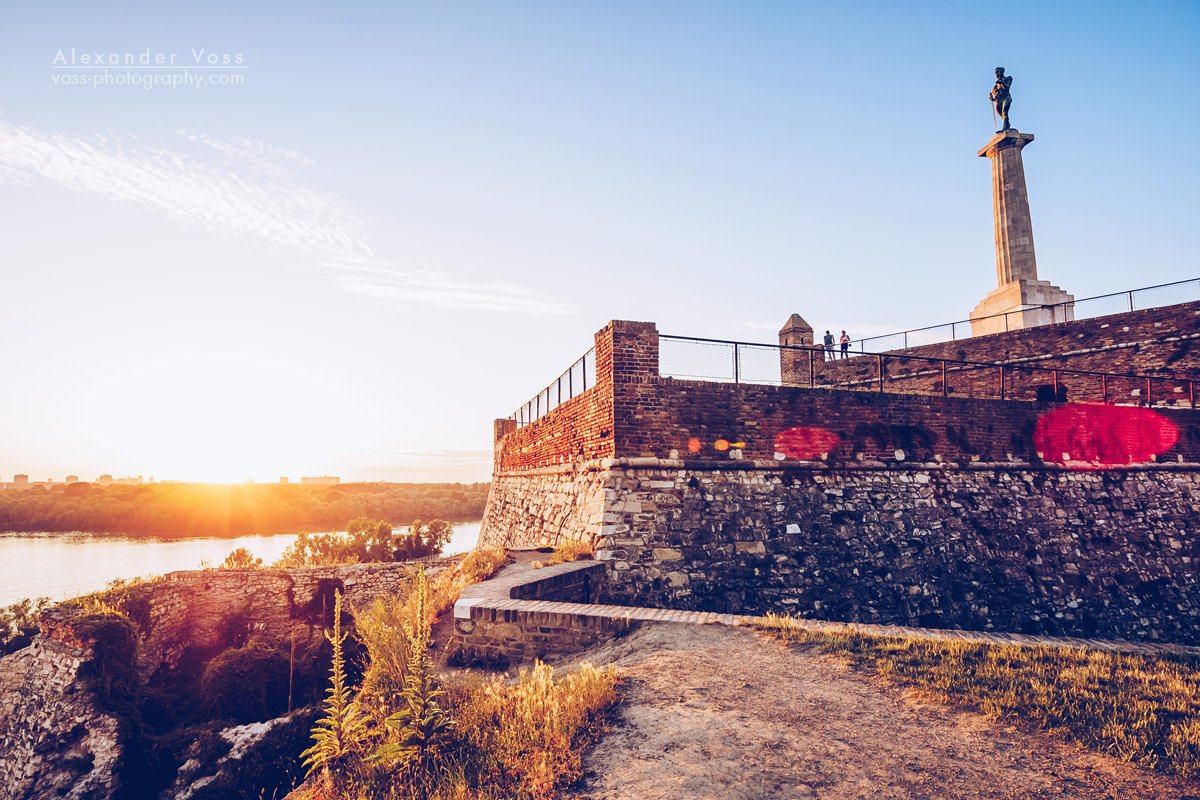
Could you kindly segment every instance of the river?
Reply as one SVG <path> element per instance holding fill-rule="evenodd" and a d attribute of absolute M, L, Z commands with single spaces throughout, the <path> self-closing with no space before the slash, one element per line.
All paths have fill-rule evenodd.
<path fill-rule="evenodd" d="M 203 563 L 218 567 L 232 550 L 243 546 L 270 565 L 296 539 L 294 534 L 229 538 L 161 538 L 75 532 L 71 533 L 0 533 L 0 608 L 28 597 L 46 596 L 58 601 L 104 588 L 110 581 L 200 568 Z M 455 524 L 453 537 L 444 551 L 447 555 L 466 552 L 475 546 L 481 522 Z"/>

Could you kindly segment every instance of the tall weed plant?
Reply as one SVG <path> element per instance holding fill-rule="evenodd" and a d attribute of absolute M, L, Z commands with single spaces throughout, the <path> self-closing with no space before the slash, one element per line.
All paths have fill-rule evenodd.
<path fill-rule="evenodd" d="M 406 595 L 376 601 L 356 615 L 357 634 L 369 658 L 360 692 L 351 700 L 336 658 L 326 716 L 313 731 L 320 741 L 306 752 L 311 776 L 305 796 L 309 800 L 508 800 L 548 800 L 581 775 L 581 751 L 597 730 L 602 713 L 616 702 L 618 681 L 615 672 L 589 666 L 558 676 L 551 667 L 540 663 L 507 682 L 503 677 L 446 688 L 439 683 L 428 655 L 432 621 L 456 600 L 463 587 L 493 574 L 507 560 L 503 549 L 474 551 L 455 568 L 445 570 L 430 581 L 419 571 Z M 352 735 L 336 739 L 331 732 L 344 729 L 352 705 L 361 718 Z M 337 628 L 330 641 L 345 639 Z"/>

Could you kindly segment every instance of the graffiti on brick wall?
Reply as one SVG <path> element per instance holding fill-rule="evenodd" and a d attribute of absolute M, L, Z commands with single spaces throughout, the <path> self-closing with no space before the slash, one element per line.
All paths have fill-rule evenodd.
<path fill-rule="evenodd" d="M 835 433 L 823 428 L 811 426 L 788 427 L 774 436 L 774 451 L 787 459 L 802 460 L 817 460 L 832 452 L 840 443 L 840 437 Z"/>
<path fill-rule="evenodd" d="M 1146 408 L 1089 404 L 1071 404 L 1043 415 L 1038 419 L 1034 439 L 1037 454 L 1044 462 L 1082 469 L 1101 469 L 1149 462 L 1174 447 L 1180 435 L 1177 426 L 1162 415 Z"/>

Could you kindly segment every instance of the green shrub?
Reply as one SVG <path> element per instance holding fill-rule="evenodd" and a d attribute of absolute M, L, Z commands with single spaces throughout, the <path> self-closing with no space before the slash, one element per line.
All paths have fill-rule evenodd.
<path fill-rule="evenodd" d="M 396 534 L 389 523 L 358 516 L 349 522 L 345 533 L 312 534 L 300 533 L 294 543 L 286 549 L 274 566 L 281 567 L 295 567 L 380 562 L 405 561 L 437 554 L 449 541 L 453 533 L 453 525 L 438 518 L 427 524 L 418 519 L 413 522 L 405 533 Z"/>
<path fill-rule="evenodd" d="M 201 695 L 215 717 L 234 720 L 241 723 L 271 719 L 286 712 L 287 705 L 289 661 L 287 655 L 257 640 L 252 640 L 244 646 L 227 650 L 216 657 L 206 667 L 201 682 Z"/>
<path fill-rule="evenodd" d="M 239 547 L 229 553 L 222 565 L 221 569 L 259 568 L 263 566 L 263 559 L 254 557 L 252 553 L 245 547 Z"/>
<path fill-rule="evenodd" d="M 101 611 L 72 617 L 68 621 L 78 637 L 93 642 L 94 657 L 80 666 L 78 675 L 92 690 L 102 708 L 128 718 L 136 718 L 139 681 L 136 665 L 137 643 L 137 629 L 126 614 L 114 611 Z"/>

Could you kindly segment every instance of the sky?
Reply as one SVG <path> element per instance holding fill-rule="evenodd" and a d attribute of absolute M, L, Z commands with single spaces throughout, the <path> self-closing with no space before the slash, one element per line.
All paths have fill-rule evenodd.
<path fill-rule="evenodd" d="M 1000 64 L 1013 76 L 1011 124 L 1038 137 L 1024 152 L 1040 277 L 1083 297 L 1200 276 L 1196 77 L 1200 72 L 1200 3 L 601 2 L 175 3 L 158 2 L 0 4 L 0 339 L 5 379 L 0 398 L 0 480 L 140 475 L 173 480 L 234 481 L 335 474 L 344 480 L 483 481 L 490 477 L 492 419 L 509 415 L 578 358 L 609 319 L 654 320 L 662 333 L 772 343 L 790 313 L 856 337 L 963 319 L 995 284 L 989 161 L 976 155 L 995 130 L 987 95 Z"/>

